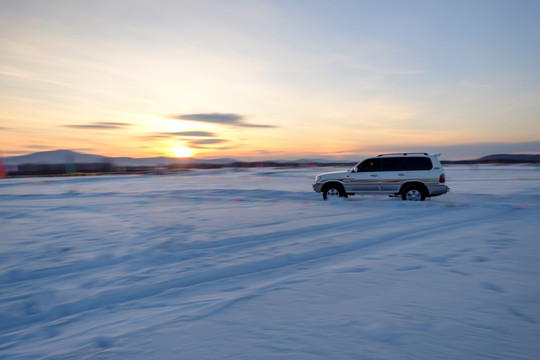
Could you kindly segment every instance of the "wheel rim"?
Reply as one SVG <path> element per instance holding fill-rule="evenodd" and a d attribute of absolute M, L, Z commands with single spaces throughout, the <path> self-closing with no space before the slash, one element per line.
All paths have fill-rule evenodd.
<path fill-rule="evenodd" d="M 412 190 L 407 191 L 406 196 L 407 200 L 412 201 L 420 201 L 421 199 L 421 194 L 419 190 L 415 189 L 410 189 Z"/>
<path fill-rule="evenodd" d="M 339 193 L 338 189 L 332 188 L 327 191 L 327 197 L 330 198 L 336 198 L 340 197 L 340 191 Z"/>

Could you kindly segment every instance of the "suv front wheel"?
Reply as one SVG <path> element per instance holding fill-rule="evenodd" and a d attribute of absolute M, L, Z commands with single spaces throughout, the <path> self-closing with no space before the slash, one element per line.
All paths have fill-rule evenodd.
<path fill-rule="evenodd" d="M 423 189 L 419 186 L 415 185 L 413 185 L 404 189 L 402 193 L 402 198 L 403 200 L 414 201 L 424 201 L 425 199 L 425 193 Z"/>
<path fill-rule="evenodd" d="M 341 185 L 337 184 L 331 184 L 324 187 L 323 192 L 323 198 L 324 200 L 335 199 L 344 197 L 348 197 L 347 196 L 344 189 Z"/>

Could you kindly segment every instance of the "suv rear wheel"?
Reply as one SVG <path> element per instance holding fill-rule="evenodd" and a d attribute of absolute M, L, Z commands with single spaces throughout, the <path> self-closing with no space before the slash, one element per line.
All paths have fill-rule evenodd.
<path fill-rule="evenodd" d="M 425 193 L 423 189 L 419 186 L 415 185 L 413 185 L 404 189 L 402 193 L 402 198 L 403 200 L 414 201 L 424 201 L 425 199 Z"/>

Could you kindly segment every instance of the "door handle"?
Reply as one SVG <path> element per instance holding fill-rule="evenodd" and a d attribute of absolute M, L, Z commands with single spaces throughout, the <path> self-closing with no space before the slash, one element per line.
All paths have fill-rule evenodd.
<path fill-rule="evenodd" d="M 379 175 L 377 174 L 372 174 L 369 176 L 373 177 L 377 177 Z"/>
<path fill-rule="evenodd" d="M 405 176 L 405 174 L 404 173 L 400 173 L 397 175 L 401 176 Z"/>

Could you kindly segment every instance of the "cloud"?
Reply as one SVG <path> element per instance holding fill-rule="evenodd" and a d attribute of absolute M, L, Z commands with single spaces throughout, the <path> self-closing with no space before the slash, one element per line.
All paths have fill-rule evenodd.
<path fill-rule="evenodd" d="M 166 139 L 171 137 L 171 135 L 163 133 L 164 134 L 152 134 L 140 136 L 136 137 L 141 140 L 145 140 L 162 139 Z"/>
<path fill-rule="evenodd" d="M 190 139 L 189 144 L 196 145 L 203 145 L 218 144 L 223 143 L 228 141 L 229 140 L 221 139 L 200 139 L 198 140 L 191 140 Z"/>
<path fill-rule="evenodd" d="M 239 127 L 260 128 L 274 128 L 277 126 L 271 125 L 252 124 L 244 122 L 244 116 L 238 114 L 228 113 L 230 114 L 220 113 L 199 113 L 197 114 L 171 115 L 167 118 L 173 119 L 217 124 Z"/>
<path fill-rule="evenodd" d="M 187 140 L 186 145 L 191 148 L 198 149 L 216 149 L 215 145 L 222 144 L 230 141 L 226 139 L 213 138 L 209 138 L 207 139 L 193 139 Z"/>
<path fill-rule="evenodd" d="M 217 135 L 213 133 L 205 131 L 181 131 L 183 132 L 163 133 L 160 134 L 164 135 L 177 136 L 196 137 L 214 137 Z"/>
<path fill-rule="evenodd" d="M 218 135 L 212 132 L 204 131 L 199 131 L 193 130 L 195 131 L 166 132 L 154 133 L 136 137 L 139 139 L 145 141 L 150 141 L 152 140 L 163 139 L 180 138 L 185 141 L 190 141 L 196 144 L 196 141 L 204 140 L 208 141 L 209 140 L 211 141 L 206 144 L 222 142 L 223 140 L 215 141 L 215 139 Z M 192 139 L 194 138 L 203 138 L 201 139 Z"/>
<path fill-rule="evenodd" d="M 36 149 L 50 149 L 51 147 L 47 145 L 30 145 L 26 147 L 29 147 L 27 148 Z"/>
<path fill-rule="evenodd" d="M 132 125 L 128 123 L 114 122 L 95 122 L 91 124 L 80 124 L 64 125 L 62 126 L 68 128 L 83 129 L 121 129 Z"/>
<path fill-rule="evenodd" d="M 173 138 L 180 138 L 185 144 L 187 146 L 194 149 L 210 149 L 214 150 L 219 149 L 232 149 L 229 147 L 218 147 L 213 146 L 230 142 L 229 139 L 218 138 L 216 133 L 205 131 L 200 131 L 194 130 L 192 131 L 168 132 L 149 134 L 145 136 L 140 136 L 139 139 L 144 140 L 166 139 Z"/>

